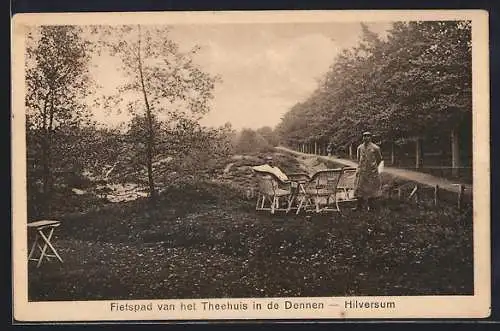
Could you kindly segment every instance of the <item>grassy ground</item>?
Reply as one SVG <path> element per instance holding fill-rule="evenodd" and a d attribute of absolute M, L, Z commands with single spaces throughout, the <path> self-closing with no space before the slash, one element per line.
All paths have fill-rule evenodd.
<path fill-rule="evenodd" d="M 84 214 L 62 217 L 63 223 L 54 241 L 64 260 L 64 265 L 52 260 L 38 268 L 31 263 L 29 267 L 29 300 L 74 300 L 172 298 L 242 297 L 313 296 L 473 294 L 472 220 L 470 215 L 462 215 L 452 207 L 425 207 L 388 199 L 373 213 L 353 212 L 345 216 L 334 214 L 307 218 L 303 215 L 272 215 L 254 210 L 254 201 L 245 199 L 242 191 L 226 182 L 190 182 L 173 184 L 153 207 L 145 200 L 114 204 Z M 244 164 L 237 164 L 232 172 L 244 171 Z"/>

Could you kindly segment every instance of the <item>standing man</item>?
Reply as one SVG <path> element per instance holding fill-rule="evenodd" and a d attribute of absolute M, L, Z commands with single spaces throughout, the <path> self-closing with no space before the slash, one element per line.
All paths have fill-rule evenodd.
<path fill-rule="evenodd" d="M 382 157 L 380 149 L 377 145 L 372 142 L 372 134 L 369 132 L 363 132 L 363 143 L 357 147 L 357 153 L 358 169 L 357 173 L 356 184 L 354 195 L 357 199 L 357 209 L 361 209 L 366 201 L 368 209 L 369 210 L 374 208 L 374 200 L 381 196 L 381 182 L 378 168 L 382 161 Z"/>

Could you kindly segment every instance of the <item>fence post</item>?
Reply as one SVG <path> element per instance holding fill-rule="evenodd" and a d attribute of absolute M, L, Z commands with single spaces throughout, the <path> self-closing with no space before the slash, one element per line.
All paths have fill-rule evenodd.
<path fill-rule="evenodd" d="M 457 177 L 459 176 L 460 164 L 460 155 L 459 136 L 458 131 L 454 129 L 451 133 L 451 140 L 452 162 L 452 176 Z"/>
<path fill-rule="evenodd" d="M 465 185 L 461 184 L 459 186 L 458 200 L 457 205 L 458 203 L 458 209 L 461 210 L 463 206 L 463 202 L 464 186 Z"/>
<path fill-rule="evenodd" d="M 435 185 L 434 190 L 434 205 L 436 206 L 438 205 L 439 195 L 439 186 L 437 185 Z"/>

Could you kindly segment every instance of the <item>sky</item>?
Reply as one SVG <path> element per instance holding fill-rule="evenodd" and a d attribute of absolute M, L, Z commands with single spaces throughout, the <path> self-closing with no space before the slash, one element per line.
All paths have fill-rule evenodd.
<path fill-rule="evenodd" d="M 200 121 L 207 126 L 220 126 L 229 121 L 234 129 L 251 128 L 255 129 L 265 126 L 273 127 L 279 123 L 283 115 L 295 104 L 306 99 L 315 89 L 318 81 L 334 62 L 336 56 L 342 49 L 351 47 L 357 44 L 361 35 L 361 24 L 350 23 L 312 23 L 200 24 L 178 25 L 172 27 L 170 36 L 183 49 L 189 49 L 197 44 L 201 49 L 194 60 L 203 70 L 220 77 L 221 81 L 216 84 L 211 111 Z M 92 71 L 94 78 L 106 91 L 113 91 L 123 79 L 119 74 L 117 62 L 110 56 L 103 55 L 94 60 L 94 67 Z M 104 124 L 113 126 L 128 120 L 126 113 L 107 112 L 97 108 L 94 112 L 95 119 Z M 372 31 L 382 34 L 390 27 L 390 23 L 366 23 Z"/>

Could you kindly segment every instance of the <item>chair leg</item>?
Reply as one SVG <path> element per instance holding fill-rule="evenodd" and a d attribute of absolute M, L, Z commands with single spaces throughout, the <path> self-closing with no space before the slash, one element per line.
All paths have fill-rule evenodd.
<path fill-rule="evenodd" d="M 339 200 L 336 196 L 335 202 L 337 211 L 342 215 L 342 212 L 339 205 Z"/>
<path fill-rule="evenodd" d="M 288 214 L 292 208 L 293 201 L 295 200 L 293 196 L 290 196 L 288 200 L 288 203 L 286 213 Z"/>
<path fill-rule="evenodd" d="M 315 202 L 315 207 L 316 213 L 320 213 L 319 200 L 319 199 L 317 196 L 314 202 Z"/>
<path fill-rule="evenodd" d="M 315 200 L 314 202 L 313 198 L 309 197 L 308 198 L 306 202 L 306 208 L 308 208 L 311 204 L 311 206 L 315 205 Z"/>
<path fill-rule="evenodd" d="M 299 204 L 297 208 L 296 214 L 298 215 L 303 205 L 305 200 L 305 196 L 304 196 L 302 197 L 301 198 Z"/>
<path fill-rule="evenodd" d="M 260 211 L 260 210 L 264 210 L 265 200 L 267 198 L 263 195 L 259 195 L 257 202 L 256 209 Z"/>
<path fill-rule="evenodd" d="M 276 197 L 273 197 L 273 199 L 271 205 L 271 214 L 274 214 L 275 213 Z"/>

